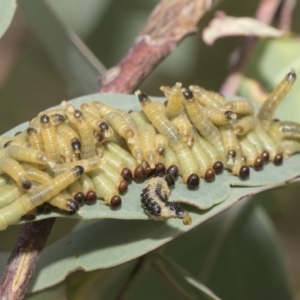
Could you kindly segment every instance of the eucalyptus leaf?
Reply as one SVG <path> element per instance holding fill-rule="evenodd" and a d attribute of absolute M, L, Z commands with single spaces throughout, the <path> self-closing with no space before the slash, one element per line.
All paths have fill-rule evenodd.
<path fill-rule="evenodd" d="M 11 22 L 13 18 L 17 5 L 16 0 L 0 0 L 0 38 L 5 33 Z"/>

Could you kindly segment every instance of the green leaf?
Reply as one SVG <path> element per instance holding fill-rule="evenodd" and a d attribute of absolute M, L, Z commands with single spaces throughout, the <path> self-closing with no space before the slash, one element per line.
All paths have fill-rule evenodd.
<path fill-rule="evenodd" d="M 30 24 L 44 45 L 55 65 L 62 75 L 67 81 L 74 92 L 78 94 L 86 94 L 94 92 L 96 87 L 97 77 L 104 72 L 105 68 L 85 45 L 73 30 L 63 23 L 43 0 L 34 1 L 20 0 L 19 4 L 28 19 Z"/>
<path fill-rule="evenodd" d="M 5 33 L 11 22 L 13 18 L 15 11 L 17 7 L 16 0 L 0 0 L 0 38 Z"/>

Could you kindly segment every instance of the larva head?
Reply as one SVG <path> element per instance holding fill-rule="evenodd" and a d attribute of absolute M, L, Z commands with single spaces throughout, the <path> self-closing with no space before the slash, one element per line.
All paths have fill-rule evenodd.
<path fill-rule="evenodd" d="M 79 153 L 79 152 L 81 148 L 81 142 L 76 138 L 74 138 L 71 142 L 71 146 L 75 153 Z"/>
<path fill-rule="evenodd" d="M 239 173 L 239 178 L 243 180 L 244 180 L 248 179 L 250 174 L 250 170 L 248 166 L 246 165 L 244 165 L 240 168 Z"/>
<path fill-rule="evenodd" d="M 77 119 L 81 119 L 83 117 L 83 113 L 79 110 L 77 108 L 74 112 L 74 117 Z"/>
<path fill-rule="evenodd" d="M 81 176 L 84 172 L 84 168 L 82 166 L 78 165 L 74 167 L 74 173 L 79 176 Z"/>
<path fill-rule="evenodd" d="M 68 199 L 67 201 L 67 205 L 71 211 L 71 212 L 75 212 L 74 213 L 78 211 L 80 207 L 77 201 L 76 201 L 72 199 Z"/>
<path fill-rule="evenodd" d="M 157 163 L 155 166 L 155 176 L 163 176 L 161 175 L 165 174 L 166 170 L 165 165 L 162 163 Z"/>
<path fill-rule="evenodd" d="M 270 156 L 268 151 L 263 151 L 261 155 L 261 156 L 263 159 L 265 164 L 269 162 Z"/>
<path fill-rule="evenodd" d="M 112 197 L 110 202 L 110 206 L 112 209 L 116 209 L 120 207 L 122 203 L 121 197 L 118 195 L 116 195 Z"/>
<path fill-rule="evenodd" d="M 85 200 L 85 195 L 81 192 L 77 192 L 74 196 L 74 198 L 78 203 L 81 207 L 82 206 L 85 204 L 86 198 Z"/>
<path fill-rule="evenodd" d="M 200 180 L 198 175 L 194 173 L 193 173 L 188 177 L 187 181 L 187 185 L 188 189 L 193 190 L 197 189 L 199 186 L 199 184 Z"/>
<path fill-rule="evenodd" d="M 234 150 L 229 150 L 227 153 L 228 157 L 231 158 L 235 158 L 236 156 L 236 151 Z"/>
<path fill-rule="evenodd" d="M 3 148 L 5 148 L 9 146 L 12 142 L 12 140 L 8 141 L 3 145 Z"/>
<path fill-rule="evenodd" d="M 163 176 L 165 180 L 166 181 L 169 188 L 173 188 L 175 186 L 175 182 L 173 176 L 169 174 L 167 174 Z"/>
<path fill-rule="evenodd" d="M 143 166 L 139 165 L 135 168 L 134 173 L 134 177 L 135 181 L 140 182 L 142 182 L 145 178 L 145 174 Z"/>
<path fill-rule="evenodd" d="M 24 180 L 22 180 L 22 188 L 26 190 L 30 189 L 32 185 L 31 181 L 26 179 Z"/>
<path fill-rule="evenodd" d="M 121 175 L 124 180 L 130 183 L 131 182 L 133 177 L 132 173 L 130 169 L 126 167 L 127 168 L 125 168 L 121 171 Z"/>
<path fill-rule="evenodd" d="M 138 96 L 139 101 L 142 106 L 146 105 L 150 103 L 151 103 L 151 101 L 148 95 L 144 93 L 143 93 L 139 90 L 135 92 L 135 95 Z"/>
<path fill-rule="evenodd" d="M 90 205 L 96 204 L 95 203 L 97 199 L 97 194 L 95 190 L 88 190 L 90 191 L 86 192 L 85 197 L 85 204 Z"/>
<path fill-rule="evenodd" d="M 58 124 L 64 122 L 65 122 L 66 119 L 65 116 L 64 116 L 61 114 L 56 113 L 52 115 L 51 118 L 54 123 L 54 124 Z"/>
<path fill-rule="evenodd" d="M 178 177 L 179 171 L 178 167 L 176 165 L 173 165 L 169 166 L 166 172 L 166 173 L 170 175 L 175 179 Z"/>
<path fill-rule="evenodd" d="M 257 156 L 255 160 L 254 159 L 253 168 L 257 171 L 261 170 L 263 168 L 264 160 L 261 156 Z"/>
<path fill-rule="evenodd" d="M 50 119 L 48 115 L 44 114 L 40 116 L 40 120 L 41 124 L 46 124 L 50 122 Z"/>
<path fill-rule="evenodd" d="M 216 174 L 214 169 L 212 168 L 208 168 L 210 169 L 207 169 L 205 173 L 204 178 L 206 182 L 213 182 L 215 179 L 215 174 Z"/>
<path fill-rule="evenodd" d="M 186 225 L 190 225 L 192 220 L 191 219 L 187 211 L 181 207 L 178 203 L 174 202 L 168 202 L 166 206 L 168 206 L 170 210 L 174 212 L 176 217 L 182 219 L 183 219 L 183 223 Z"/>
<path fill-rule="evenodd" d="M 154 176 L 155 170 L 153 169 L 148 165 L 145 165 L 147 166 L 144 166 L 145 177 L 148 178 L 152 176 L 153 174 Z"/>
<path fill-rule="evenodd" d="M 287 79 L 287 81 L 292 82 L 294 82 L 296 79 L 297 78 L 295 70 L 292 68 L 290 72 L 288 73 L 286 77 Z"/>
<path fill-rule="evenodd" d="M 275 156 L 273 161 L 274 165 L 278 166 L 282 164 L 283 160 L 283 154 L 281 153 L 277 153 L 279 154 L 275 154 L 277 155 Z"/>
<path fill-rule="evenodd" d="M 122 194 L 126 193 L 126 192 L 128 188 L 128 182 L 124 180 L 123 180 L 119 183 L 118 190 L 120 194 Z"/>
<path fill-rule="evenodd" d="M 27 127 L 27 133 L 29 136 L 34 134 L 38 134 L 37 133 L 36 129 L 32 128 L 33 127 L 29 127 L 28 129 Z"/>
<path fill-rule="evenodd" d="M 213 170 L 214 169 L 216 174 L 221 174 L 223 170 L 224 166 L 222 162 L 223 161 L 216 161 L 213 166 Z"/>
<path fill-rule="evenodd" d="M 103 132 L 107 131 L 109 128 L 108 124 L 106 122 L 103 122 L 99 123 L 99 129 Z"/>
<path fill-rule="evenodd" d="M 193 96 L 193 92 L 189 89 L 186 89 L 186 88 L 182 90 L 182 93 L 185 100 L 189 101 L 193 100 L 194 94 Z"/>

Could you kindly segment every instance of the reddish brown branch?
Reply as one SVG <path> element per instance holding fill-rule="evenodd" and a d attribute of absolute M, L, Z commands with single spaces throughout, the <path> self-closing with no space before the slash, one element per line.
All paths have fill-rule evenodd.
<path fill-rule="evenodd" d="M 168 54 L 170 54 L 182 40 L 186 36 L 196 31 L 198 22 L 206 11 L 210 8 L 213 1 L 197 0 L 162 0 L 156 7 L 150 16 L 145 27 L 138 36 L 135 43 L 126 56 L 113 68 L 109 70 L 100 77 L 98 84 L 98 92 L 111 92 L 128 93 L 134 90 Z"/>
<path fill-rule="evenodd" d="M 8 261 L 0 282 L 0 299 L 4 300 L 15 299 L 23 299 L 26 292 L 29 281 L 33 274 L 36 265 L 43 249 L 48 236 L 56 218 L 51 218 L 41 221 L 29 223 L 22 226 L 18 239 Z"/>

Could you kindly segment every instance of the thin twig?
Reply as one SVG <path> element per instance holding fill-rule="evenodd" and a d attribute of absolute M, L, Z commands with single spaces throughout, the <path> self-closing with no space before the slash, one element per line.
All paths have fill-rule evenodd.
<path fill-rule="evenodd" d="M 20 234 L 8 261 L 0 282 L 0 300 L 22 299 L 26 292 L 29 281 L 33 274 L 36 265 L 43 249 L 48 236 L 56 218 L 50 218 L 45 220 L 41 221 L 24 224 L 21 228 Z"/>
<path fill-rule="evenodd" d="M 110 69 L 99 78 L 98 87 L 98 92 L 104 92 L 127 93 L 132 92 L 152 71 L 165 57 L 171 53 L 186 36 L 197 31 L 197 25 L 202 16 L 211 6 L 216 1 L 210 0 L 162 0 L 156 7 L 150 16 L 145 27 L 140 33 L 136 39 L 135 43 L 124 58 L 114 67 Z"/>
<path fill-rule="evenodd" d="M 292 16 L 293 11 L 296 4 L 296 1 L 294 0 L 283 0 L 282 6 L 280 10 L 280 12 L 278 24 L 278 28 L 283 31 L 288 32 L 291 30 L 291 26 Z"/>
<path fill-rule="evenodd" d="M 221 94 L 236 94 L 239 87 L 243 75 L 243 71 L 251 56 L 256 45 L 259 40 L 255 37 L 246 37 L 244 45 L 238 49 L 233 53 L 232 59 L 231 72 L 225 80 L 220 90 Z M 258 8 L 255 16 L 257 20 L 261 21 L 269 25 L 272 21 L 280 4 L 280 0 L 262 0 Z"/>

